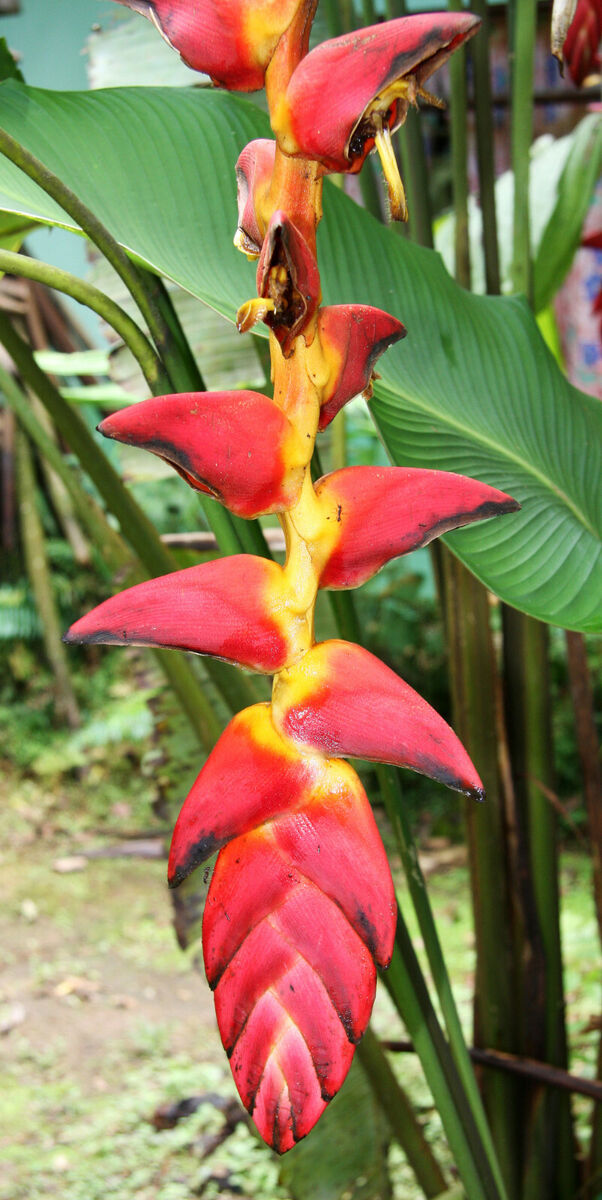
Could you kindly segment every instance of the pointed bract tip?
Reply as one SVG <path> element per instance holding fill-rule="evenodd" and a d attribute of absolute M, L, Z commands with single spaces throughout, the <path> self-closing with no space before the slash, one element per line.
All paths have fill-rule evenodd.
<path fill-rule="evenodd" d="M 209 859 L 223 844 L 223 839 L 218 839 L 209 834 L 192 845 L 187 854 L 182 855 L 180 847 L 172 843 L 168 865 L 167 880 L 169 888 L 173 890 L 180 886 L 193 871 Z"/>

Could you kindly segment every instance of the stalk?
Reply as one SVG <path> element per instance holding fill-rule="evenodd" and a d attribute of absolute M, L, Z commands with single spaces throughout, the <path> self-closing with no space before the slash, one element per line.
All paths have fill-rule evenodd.
<path fill-rule="evenodd" d="M 487 802 L 478 808 L 469 801 L 466 810 L 472 902 L 476 944 L 476 970 L 474 1015 L 475 1045 L 509 1052 L 516 1047 L 516 1030 L 511 909 L 504 853 L 504 797 L 498 764 L 498 748 L 505 736 L 500 718 L 499 685 L 490 627 L 489 606 L 486 590 L 443 546 L 439 555 L 448 647 L 454 726 L 478 766 L 485 786 Z M 464 66 L 458 53 L 450 62 L 452 175 L 455 224 L 455 272 L 458 283 L 470 288 L 470 260 L 468 230 L 467 95 Z M 483 1097 L 506 1186 L 511 1197 L 517 1196 L 520 1135 L 518 1120 L 518 1087 L 516 1081 L 488 1072 L 482 1080 Z M 458 0 L 449 0 L 449 8 L 459 7 Z"/>
<path fill-rule="evenodd" d="M 43 526 L 37 510 L 37 486 L 32 454 L 26 435 L 19 430 L 16 441 L 16 453 L 18 473 L 19 503 L 23 549 L 26 568 L 42 627 L 42 637 L 47 658 L 53 672 L 55 700 L 57 716 L 72 729 L 78 728 L 82 722 L 70 676 L 67 658 L 61 639 L 60 620 L 52 588 L 50 567 L 46 550 Z"/>
<path fill-rule="evenodd" d="M 418 922 L 445 1025 L 451 1053 L 494 1175 L 501 1196 L 507 1195 L 494 1144 L 461 1025 L 424 878 L 402 798 L 398 772 L 392 767 L 378 766 L 376 771 L 388 818 L 392 826 L 413 905 Z"/>
<path fill-rule="evenodd" d="M 529 972 L 542 980 L 542 989 L 533 1008 L 526 1009 L 523 1052 L 566 1069 L 567 1054 L 560 940 L 556 817 L 541 787 L 553 787 L 551 721 L 548 680 L 548 632 L 541 624 L 507 607 L 504 611 L 504 656 L 507 690 L 508 726 L 517 806 L 525 836 L 519 850 L 530 873 L 533 888 L 522 889 L 523 913 L 528 917 L 532 907 L 532 934 L 520 949 L 534 955 Z M 537 7 L 535 0 L 522 0 L 513 6 L 513 47 L 512 160 L 514 176 L 514 207 L 512 279 L 514 291 L 523 291 L 533 303 L 533 270 L 530 242 L 529 176 L 533 115 L 533 72 Z M 573 1195 L 576 1184 L 570 1105 L 564 1098 L 532 1093 L 524 1161 L 524 1195 L 530 1200 Z"/>
<path fill-rule="evenodd" d="M 466 51 L 461 47 L 449 62 L 451 94 L 451 122 L 452 174 L 454 213 L 455 279 L 465 288 L 470 289 L 470 258 L 468 216 L 468 183 L 467 160 L 468 153 L 467 138 L 467 118 L 468 112 L 466 74 Z M 463 8 L 461 0 L 449 0 L 448 7 L 453 11 L 459 11 Z"/>
<path fill-rule="evenodd" d="M 498 1185 L 452 1056 L 441 1030 L 401 912 L 398 911 L 396 946 L 390 968 L 383 976 L 383 981 L 401 1015 L 417 1052 L 443 1124 L 460 1176 L 470 1200 L 500 1200 L 506 1194 Z"/>
<path fill-rule="evenodd" d="M 582 634 L 566 631 L 567 660 L 575 720 L 577 744 L 583 780 L 583 787 L 593 864 L 593 889 L 599 937 L 602 946 L 602 803 L 602 769 L 596 725 L 593 691 L 587 659 L 586 643 Z M 592 1131 L 587 1165 L 589 1182 L 602 1177 L 602 1112 L 600 1104 L 594 1104 L 592 1112 Z M 597 1078 L 602 1078 L 602 1032 L 599 1040 Z M 596 1189 L 592 1181 L 586 1200 L 595 1200 Z"/>
<path fill-rule="evenodd" d="M 167 331 L 162 349 L 162 357 L 176 390 L 183 391 L 191 390 L 198 391 L 206 391 L 206 386 L 198 364 L 193 355 L 168 289 L 161 277 L 144 268 L 138 268 L 140 274 L 145 283 L 152 301 L 160 315 Z"/>
<path fill-rule="evenodd" d="M 419 111 L 409 111 L 405 124 L 398 131 L 397 137 L 408 201 L 409 217 L 409 234 L 412 240 L 427 247 L 433 248 L 432 219 L 429 185 L 429 175 L 421 127 Z M 387 19 L 394 19 L 409 14 L 405 0 L 386 0 Z"/>
<path fill-rule="evenodd" d="M 522 967 L 520 985 L 523 1000 L 519 1047 L 521 1053 L 566 1069 L 567 1059 L 559 920 L 557 820 L 543 788 L 553 790 L 553 750 L 550 725 L 548 681 L 548 636 L 546 627 L 508 607 L 504 611 L 504 657 L 508 730 L 515 799 L 515 893 L 518 921 L 516 954 Z M 571 1196 L 575 1181 L 570 1105 L 566 1097 L 546 1096 L 536 1086 L 525 1096 L 524 1197 Z"/>
<path fill-rule="evenodd" d="M 56 444 L 41 424 L 15 380 L 0 365 L 0 389 L 4 398 L 31 440 L 63 484 L 73 503 L 93 545 L 102 549 L 102 562 L 109 574 L 132 565 L 132 554 L 118 532 L 109 524 L 103 511 L 94 499 L 81 485 L 73 469 L 68 466 Z M 201 745 L 208 752 L 221 732 L 221 723 L 217 722 L 212 707 L 207 705 L 204 689 L 199 683 L 190 664 L 181 656 L 165 650 L 154 650 L 154 655 L 174 692 Z"/>
<path fill-rule="evenodd" d="M 512 913 L 504 855 L 505 829 L 504 797 L 498 762 L 498 746 L 503 736 L 499 700 L 499 685 L 490 630 L 487 593 L 480 583 L 449 553 L 443 562 L 446 578 L 446 615 L 455 728 L 478 766 L 486 790 L 486 801 L 481 807 L 468 802 L 466 817 L 477 958 L 474 1019 L 476 1046 L 511 1051 L 516 1047 L 516 992 L 513 962 Z M 482 1079 L 484 1101 L 509 1196 L 518 1196 L 518 1171 L 520 1156 L 519 1094 L 517 1081 L 489 1072 Z"/>
<path fill-rule="evenodd" d="M 512 106 L 511 117 L 512 165 L 514 177 L 512 285 L 515 292 L 524 292 L 532 306 L 533 300 L 533 267 L 531 255 L 529 189 L 530 155 L 533 127 L 533 84 L 535 35 L 537 8 L 536 0 L 514 0 L 512 8 L 513 32 Z"/>
<path fill-rule="evenodd" d="M 68 405 L 37 365 L 29 348 L 15 331 L 9 318 L 0 311 L 0 338 L 23 378 L 37 395 L 52 418 L 56 427 L 77 456 L 97 488 L 110 511 L 117 517 L 123 534 L 151 576 L 165 574 L 177 568 L 177 562 L 161 542 L 152 524 L 130 495 L 118 475 L 97 446 L 92 435 L 78 413 Z M 256 702 L 256 694 L 242 675 L 237 679 L 219 662 L 207 658 L 207 670 L 229 706 L 236 708 Z M 198 702 L 206 712 L 207 722 L 215 719 L 205 698 L 201 693 Z"/>
<path fill-rule="evenodd" d="M 368 1027 L 357 1049 L 358 1057 L 372 1087 L 377 1101 L 383 1110 L 394 1136 L 401 1146 L 425 1196 L 430 1198 L 441 1195 L 447 1188 L 445 1177 L 425 1137 L 406 1094 L 402 1091 L 383 1049 L 373 1031 Z"/>
<path fill-rule="evenodd" d="M 432 218 L 429 189 L 429 176 L 419 111 L 410 111 L 405 123 L 398 132 L 398 141 L 408 201 L 409 217 L 409 235 L 411 239 L 421 245 L 433 248 Z"/>
<path fill-rule="evenodd" d="M 471 9 L 481 17 L 482 25 L 477 37 L 472 40 L 471 49 L 474 77 L 474 98 L 476 125 L 476 135 L 483 245 L 485 264 L 486 285 L 488 294 L 498 294 L 500 290 L 500 276 L 495 193 L 494 130 L 492 117 L 493 109 L 489 54 L 489 14 L 487 0 L 472 0 Z"/>
<path fill-rule="evenodd" d="M 159 358 L 148 339 L 127 313 L 100 290 L 66 271 L 21 253 L 15 253 L 0 248 L 0 270 L 6 273 L 36 281 L 71 297 L 94 311 L 113 328 L 126 344 L 136 359 L 151 390 L 157 394 L 169 389 L 170 383 Z"/>
<path fill-rule="evenodd" d="M 120 534 L 109 524 L 103 511 L 94 498 L 81 485 L 73 469 L 68 466 L 58 446 L 33 410 L 26 396 L 11 374 L 0 363 L 0 393 L 39 453 L 61 481 L 76 508 L 80 520 L 92 544 L 103 547 L 103 562 L 111 573 L 131 564 L 133 559 Z"/>

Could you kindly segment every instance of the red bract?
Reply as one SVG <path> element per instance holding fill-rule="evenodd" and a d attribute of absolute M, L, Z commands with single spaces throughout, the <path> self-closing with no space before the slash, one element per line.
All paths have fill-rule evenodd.
<path fill-rule="evenodd" d="M 433 13 L 397 19 L 363 29 L 323 43 L 310 52 L 297 67 L 272 121 L 272 126 L 281 147 L 287 154 L 304 156 L 318 161 L 326 172 L 358 172 L 375 143 L 381 154 L 393 204 L 404 199 L 395 192 L 401 186 L 390 142 L 390 133 L 404 121 L 410 104 L 415 102 L 429 76 L 447 60 L 454 50 L 476 32 L 480 20 L 469 13 Z"/>
<path fill-rule="evenodd" d="M 590 75 L 600 73 L 600 43 L 602 39 L 602 0 L 578 0 L 577 7 L 563 46 L 563 55 L 573 80 L 579 87 Z"/>
<path fill-rule="evenodd" d="M 323 562 L 320 573 L 320 588 L 345 588 L 356 587 L 367 581 L 389 560 L 425 545 L 441 534 L 475 521 L 516 511 L 520 506 L 511 497 L 479 481 L 447 472 L 406 468 L 352 467 L 327 475 L 316 484 L 316 493 L 329 525 L 329 546 L 317 547 L 316 559 Z"/>
<path fill-rule="evenodd" d="M 203 928 L 203 944 L 208 980 L 214 989 L 218 1024 L 243 1104 L 250 1110 L 263 1138 L 281 1154 L 306 1135 L 345 1078 L 355 1045 L 364 1032 L 372 1008 L 376 979 L 372 956 L 385 967 L 391 958 L 395 925 L 395 899 L 389 868 L 367 798 L 355 773 L 343 763 L 324 763 L 322 776 L 301 807 L 237 839 L 220 853 L 207 900 Z"/>
<path fill-rule="evenodd" d="M 274 333 L 286 358 L 290 356 L 295 338 L 305 330 L 321 299 L 320 279 L 315 256 L 303 236 L 283 211 L 276 211 L 271 217 L 263 244 L 257 268 L 257 290 L 259 299 L 241 307 L 237 317 L 238 331 L 245 332 L 260 318 Z"/>
<path fill-rule="evenodd" d="M 98 428 L 107 437 L 151 451 L 174 466 L 192 487 L 216 497 L 237 515 L 248 518 L 289 508 L 297 499 L 308 458 L 308 447 L 279 407 L 269 398 L 259 393 L 243 390 L 230 392 L 189 393 L 152 398 L 115 413 L 101 422 Z"/>
<path fill-rule="evenodd" d="M 187 875 L 226 842 L 269 820 L 290 808 L 297 806 L 324 769 L 321 758 L 308 752 L 303 753 L 284 739 L 274 727 L 269 704 L 258 704 L 242 711 L 231 721 L 217 742 L 185 801 L 175 826 L 169 855 L 168 876 L 170 886 L 178 886 Z"/>
<path fill-rule="evenodd" d="M 478 799 L 484 796 L 483 785 L 469 757 L 453 731 L 428 703 L 383 663 L 363 648 L 343 641 L 333 640 L 316 644 L 295 667 L 282 672 L 275 683 L 273 701 L 275 724 L 296 744 L 332 756 L 356 757 L 407 767 Z"/>
<path fill-rule="evenodd" d="M 234 241 L 236 246 L 251 258 L 258 257 L 261 251 L 266 230 L 259 214 L 269 186 L 274 167 L 276 144 L 272 139 L 256 139 L 247 145 L 241 153 L 236 165 L 238 213 L 238 226 Z"/>
<path fill-rule="evenodd" d="M 282 569 L 275 563 L 248 555 L 240 555 L 189 568 L 138 584 L 104 602 L 74 624 L 64 638 L 65 642 L 168 647 L 218 657 L 254 670 L 272 674 L 286 665 L 289 655 L 287 634 L 290 627 Z"/>
<path fill-rule="evenodd" d="M 361 392 L 365 392 L 368 398 L 372 393 L 371 381 L 375 362 L 384 351 L 405 336 L 407 332 L 401 322 L 381 310 L 366 305 L 339 305 L 320 308 L 318 319 L 318 330 L 325 356 L 330 366 L 330 377 L 322 393 L 319 423 L 319 429 L 323 430 L 346 403 Z"/>
<path fill-rule="evenodd" d="M 263 87 L 265 71 L 280 39 L 300 10 L 307 9 L 310 20 L 316 5 L 309 0 L 116 0 L 122 4 L 150 19 L 167 42 L 176 50 L 187 65 L 196 70 L 209 75 L 214 83 L 230 90 L 253 91 Z"/>

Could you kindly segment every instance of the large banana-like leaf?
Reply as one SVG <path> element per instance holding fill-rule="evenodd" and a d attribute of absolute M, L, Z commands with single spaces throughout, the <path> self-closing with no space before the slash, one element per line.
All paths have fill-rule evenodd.
<path fill-rule="evenodd" d="M 325 303 L 362 302 L 390 311 L 405 323 L 409 337 L 379 360 L 381 377 L 372 408 L 392 458 L 400 465 L 440 468 L 475 476 L 515 496 L 523 511 L 446 536 L 449 544 L 470 569 L 504 600 L 543 620 L 586 631 L 602 629 L 602 490 L 600 486 L 602 407 L 567 383 L 545 347 L 524 300 L 470 296 L 451 280 L 437 255 L 415 246 L 382 227 L 333 187 L 327 186 L 319 241 Z M 233 163 L 246 141 L 266 133 L 266 118 L 248 102 L 222 93 L 158 89 L 120 89 L 87 93 L 43 92 L 8 81 L 0 89 L 0 124 L 62 178 L 98 214 L 124 246 L 141 259 L 231 319 L 242 300 L 255 294 L 254 269 L 231 246 L 236 211 Z M 0 162 L 0 208 L 72 228 L 70 219 L 9 162 Z"/>

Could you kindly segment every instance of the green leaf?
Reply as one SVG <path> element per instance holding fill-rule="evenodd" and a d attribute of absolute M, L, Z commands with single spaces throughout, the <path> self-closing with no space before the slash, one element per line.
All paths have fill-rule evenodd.
<path fill-rule="evenodd" d="M 382 227 L 331 185 L 326 185 L 319 245 L 325 303 L 363 301 L 391 311 L 405 322 L 409 337 L 378 361 L 382 377 L 371 408 L 393 460 L 399 464 L 446 469 L 478 477 L 511 493 L 523 506 L 522 513 L 486 522 L 448 536 L 451 548 L 481 580 L 507 602 L 540 619 L 584 631 L 600 630 L 602 581 L 600 458 L 602 442 L 602 407 L 569 385 L 546 349 L 527 305 L 520 299 L 470 296 L 447 275 L 438 256 Z M 5 128 L 52 169 L 94 210 L 129 251 L 231 319 L 242 300 L 255 295 L 254 267 L 230 247 L 236 218 L 236 192 L 233 165 L 244 143 L 266 133 L 266 118 L 245 100 L 221 93 L 176 89 L 120 89 L 89 93 L 58 93 L 28 89 L 10 80 L 0 87 L 0 121 Z M 70 219 L 9 162 L 0 162 L 0 207 L 70 227 Z"/>
<path fill-rule="evenodd" d="M 541 237 L 534 263 L 535 305 L 536 313 L 547 306 L 564 280 L 580 242 L 584 223 L 595 185 L 602 171 L 602 116 L 598 113 L 591 113 L 580 122 L 572 136 L 572 145 L 558 184 L 556 202 Z"/>
<path fill-rule="evenodd" d="M 18 66 L 5 38 L 1 36 L 0 41 L 0 80 L 12 78 L 24 83 L 24 77 Z"/>
<path fill-rule="evenodd" d="M 287 1154 L 282 1163 L 280 1180 L 294 1200 L 389 1200 L 391 1193 L 386 1164 L 386 1123 L 379 1109 L 373 1093 L 359 1064 L 355 1061 L 341 1090 L 323 1114 L 310 1139 L 302 1141 Z"/>

